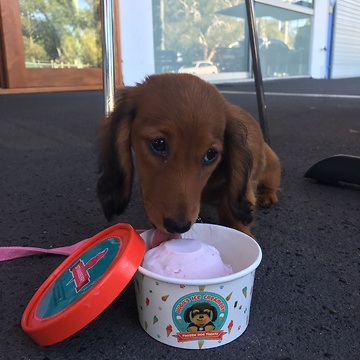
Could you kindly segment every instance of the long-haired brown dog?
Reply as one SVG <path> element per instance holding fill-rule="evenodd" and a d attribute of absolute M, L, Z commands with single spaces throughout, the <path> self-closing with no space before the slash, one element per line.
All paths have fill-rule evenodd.
<path fill-rule="evenodd" d="M 162 74 L 148 77 L 143 83 L 133 87 L 125 87 L 121 89 L 113 112 L 101 123 L 101 176 L 98 182 L 98 193 L 105 215 L 109 219 L 116 214 L 121 214 L 127 206 L 130 199 L 135 166 L 140 180 L 140 186 L 144 208 L 150 222 L 154 228 L 167 233 L 179 234 L 188 231 L 199 215 L 201 201 L 216 206 L 220 223 L 251 235 L 250 226 L 256 205 L 271 206 L 277 201 L 276 193 L 280 183 L 280 164 L 277 156 L 264 141 L 258 123 L 245 111 L 227 102 L 214 86 L 207 83 L 195 76 L 187 74 Z"/>

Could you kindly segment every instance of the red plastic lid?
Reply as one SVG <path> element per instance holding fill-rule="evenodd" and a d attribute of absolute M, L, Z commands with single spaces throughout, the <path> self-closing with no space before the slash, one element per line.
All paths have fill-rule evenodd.
<path fill-rule="evenodd" d="M 116 298 L 130 281 L 141 262 L 145 251 L 145 242 L 129 224 L 118 224 L 102 231 L 87 241 L 65 260 L 49 277 L 38 290 L 29 303 L 22 317 L 21 325 L 24 331 L 40 345 L 46 346 L 54 344 L 74 334 L 93 320 Z"/>

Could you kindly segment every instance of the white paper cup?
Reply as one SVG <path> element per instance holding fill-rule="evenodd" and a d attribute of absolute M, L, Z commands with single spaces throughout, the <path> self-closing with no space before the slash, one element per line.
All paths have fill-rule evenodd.
<path fill-rule="evenodd" d="M 262 255 L 261 249 L 255 240 L 248 236 L 233 229 L 215 225 L 203 224 L 194 224 L 190 231 L 182 235 L 186 238 L 192 238 L 214 246 L 218 249 L 225 264 L 230 264 L 234 273 L 230 275 L 218 278 L 197 280 L 186 280 L 166 277 L 152 272 L 140 266 L 134 277 L 139 318 L 142 327 L 153 338 L 165 344 L 184 349 L 203 349 L 216 347 L 227 344 L 240 336 L 248 327 L 255 271 L 261 261 Z M 148 249 L 154 232 L 150 230 L 143 233 L 142 235 Z"/>

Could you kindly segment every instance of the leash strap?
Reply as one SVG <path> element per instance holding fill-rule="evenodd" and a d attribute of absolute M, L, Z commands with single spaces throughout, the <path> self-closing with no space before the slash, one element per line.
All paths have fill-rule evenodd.
<path fill-rule="evenodd" d="M 28 256 L 43 254 L 49 254 L 62 255 L 67 256 L 71 254 L 84 243 L 90 239 L 85 239 L 70 246 L 61 247 L 49 249 L 34 247 L 13 246 L 5 247 L 0 247 L 0 262 Z M 136 230 L 139 235 L 145 230 Z"/>
<path fill-rule="evenodd" d="M 6 247 L 0 247 L 0 262 L 17 258 L 29 256 L 33 255 L 44 254 L 44 253 L 49 254 L 63 255 L 67 256 L 74 252 L 78 248 L 85 242 L 89 239 L 85 239 L 70 246 L 61 247 L 49 249 L 33 247 L 12 246 Z"/>

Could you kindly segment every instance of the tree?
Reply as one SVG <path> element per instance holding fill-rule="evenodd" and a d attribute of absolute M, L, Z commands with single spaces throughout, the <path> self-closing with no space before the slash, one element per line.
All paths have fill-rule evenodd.
<path fill-rule="evenodd" d="M 227 17 L 216 13 L 220 10 L 237 4 L 238 0 L 181 0 L 177 1 L 163 0 L 155 0 L 153 4 L 154 30 L 155 49 L 159 50 L 161 44 L 160 39 L 164 37 L 165 49 L 179 51 L 183 53 L 185 58 L 189 61 L 193 61 L 201 59 L 206 59 L 214 47 L 219 46 L 226 46 L 244 36 L 245 32 L 245 24 L 243 19 Z M 164 6 L 164 12 L 163 19 L 161 19 L 161 6 Z M 163 23 L 163 27 L 159 26 Z"/>
<path fill-rule="evenodd" d="M 98 10 L 99 6 L 98 1 L 94 0 L 85 0 L 85 6 L 79 7 L 78 0 L 21 0 L 20 7 L 22 26 L 26 58 L 40 61 L 49 60 L 60 63 L 61 62 L 81 65 L 86 64 L 97 67 L 101 65 L 101 53 Z M 40 47 L 45 52 L 39 51 Z M 34 53 L 35 45 L 37 50 Z"/>

